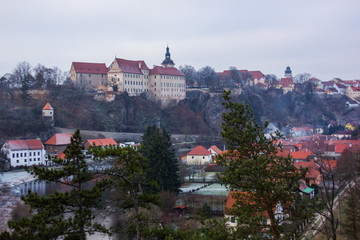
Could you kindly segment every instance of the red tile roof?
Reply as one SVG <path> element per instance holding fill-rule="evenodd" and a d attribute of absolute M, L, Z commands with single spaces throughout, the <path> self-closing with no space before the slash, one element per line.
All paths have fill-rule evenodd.
<path fill-rule="evenodd" d="M 228 194 L 228 195 L 225 207 L 225 214 L 230 215 L 232 215 L 231 210 L 231 209 L 234 205 L 236 203 L 237 199 L 238 198 L 242 200 L 250 203 L 251 206 L 254 202 L 251 198 L 252 198 L 252 194 L 251 196 L 249 192 L 244 192 L 230 191 Z M 264 217 L 269 217 L 267 211 L 263 211 L 262 213 Z"/>
<path fill-rule="evenodd" d="M 303 149 L 295 152 L 291 152 L 290 155 L 293 159 L 300 159 L 304 160 L 308 158 L 308 156 L 313 155 L 313 154 L 310 150 L 306 149 Z"/>
<path fill-rule="evenodd" d="M 258 71 L 248 71 L 252 76 L 253 79 L 258 79 L 265 78 L 265 76 L 262 72 L 257 70 Z"/>
<path fill-rule="evenodd" d="M 278 84 L 279 85 L 289 85 L 294 84 L 293 79 L 291 78 L 281 78 L 281 79 Z"/>
<path fill-rule="evenodd" d="M 65 159 L 66 157 L 65 153 L 62 152 L 58 154 L 56 158 L 59 159 Z"/>
<path fill-rule="evenodd" d="M 293 163 L 296 168 L 298 169 L 307 168 L 307 172 L 305 178 L 311 179 L 315 179 L 320 175 L 319 166 L 314 162 L 308 162 L 303 161 L 299 162 L 295 162 Z"/>
<path fill-rule="evenodd" d="M 214 146 L 209 147 L 218 154 L 221 154 L 222 152 L 217 146 L 213 145 Z"/>
<path fill-rule="evenodd" d="M 43 108 L 43 110 L 53 110 L 52 106 L 48 103 L 46 103 L 46 104 Z"/>
<path fill-rule="evenodd" d="M 12 140 L 6 141 L 6 142 L 11 150 L 28 150 L 43 149 L 43 145 L 41 141 L 39 140 L 33 139 L 35 140 Z"/>
<path fill-rule="evenodd" d="M 108 69 L 105 64 L 106 63 L 95 63 L 77 62 L 73 62 L 72 64 L 76 72 L 79 73 L 98 74 L 107 74 L 108 70 Z"/>
<path fill-rule="evenodd" d="M 58 133 L 54 135 L 44 143 L 47 145 L 65 145 L 70 144 L 70 139 L 73 134 L 71 133 Z"/>
<path fill-rule="evenodd" d="M 151 75 L 156 74 L 164 75 L 181 76 L 186 76 L 176 68 L 170 67 L 155 66 L 150 72 Z"/>
<path fill-rule="evenodd" d="M 210 152 L 205 148 L 204 147 L 199 145 L 200 146 L 197 146 L 186 155 L 211 155 L 211 152 Z"/>
<path fill-rule="evenodd" d="M 142 71 L 140 70 L 150 70 L 147 66 L 143 60 L 138 60 L 132 61 L 134 60 L 129 60 L 117 58 L 115 59 L 118 65 L 123 72 L 126 73 L 138 74 L 143 75 Z"/>
<path fill-rule="evenodd" d="M 354 91 L 360 91 L 360 87 L 356 87 L 352 86 L 351 89 Z"/>
<path fill-rule="evenodd" d="M 114 146 L 118 145 L 116 141 L 112 138 L 108 138 L 104 139 L 89 139 L 85 144 L 85 146 L 109 146 L 114 145 Z"/>

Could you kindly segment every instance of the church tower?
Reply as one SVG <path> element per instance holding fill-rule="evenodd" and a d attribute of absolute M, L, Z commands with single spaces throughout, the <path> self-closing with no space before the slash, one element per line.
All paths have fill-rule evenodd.
<path fill-rule="evenodd" d="M 169 51 L 169 47 L 167 45 L 166 51 L 165 58 L 161 64 L 164 67 L 174 67 L 175 63 L 174 63 L 172 59 L 171 61 L 171 55 Z"/>
<path fill-rule="evenodd" d="M 286 68 L 284 77 L 287 78 L 292 78 L 292 72 L 289 66 L 286 67 L 288 68 Z"/>

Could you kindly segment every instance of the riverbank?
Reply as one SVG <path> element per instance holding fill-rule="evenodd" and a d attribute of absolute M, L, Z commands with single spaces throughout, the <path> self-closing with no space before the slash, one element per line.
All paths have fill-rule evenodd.
<path fill-rule="evenodd" d="M 36 177 L 33 175 L 29 173 L 24 170 L 15 170 L 13 171 L 5 172 L 0 174 L 0 188 L 5 187 L 11 187 L 25 183 L 31 181 L 36 180 Z"/>

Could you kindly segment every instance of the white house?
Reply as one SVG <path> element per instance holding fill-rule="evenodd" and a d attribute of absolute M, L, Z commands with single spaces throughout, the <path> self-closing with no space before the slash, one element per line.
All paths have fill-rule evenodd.
<path fill-rule="evenodd" d="M 202 146 L 200 146 L 200 145 L 196 147 L 187 154 L 187 164 L 202 165 L 208 163 L 210 163 L 212 160 L 212 153 Z"/>
<path fill-rule="evenodd" d="M 25 166 L 25 165 L 29 166 L 36 165 L 45 165 L 47 160 L 46 157 L 46 153 L 43 145 L 41 141 L 33 139 L 35 140 L 10 140 L 6 141 L 0 151 L 7 156 L 5 157 L 10 160 L 11 167 Z"/>

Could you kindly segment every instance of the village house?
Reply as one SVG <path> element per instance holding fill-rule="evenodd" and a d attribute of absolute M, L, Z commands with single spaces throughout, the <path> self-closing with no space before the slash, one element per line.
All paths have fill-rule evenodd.
<path fill-rule="evenodd" d="M 112 138 L 107 138 L 103 139 L 89 139 L 85 142 L 84 147 L 86 149 L 88 149 L 94 146 L 102 147 L 111 146 L 118 146 L 118 143 Z"/>
<path fill-rule="evenodd" d="M 236 195 L 238 194 L 243 195 L 247 195 L 250 193 L 244 192 L 229 191 L 225 207 L 224 216 L 226 220 L 226 225 L 229 227 L 237 227 L 238 223 L 237 219 L 233 212 L 234 205 L 236 204 Z M 286 219 L 287 215 L 284 213 L 284 209 L 280 203 L 278 203 L 273 210 L 274 211 L 275 219 L 281 222 Z M 270 225 L 270 221 L 268 213 L 265 211 L 262 213 L 266 220 L 265 224 Z"/>
<path fill-rule="evenodd" d="M 77 62 L 73 62 L 70 69 L 70 79 L 75 85 L 83 87 L 88 89 L 93 88 L 93 89 L 100 88 L 104 88 L 107 84 L 107 77 L 108 69 L 105 64 L 106 63 L 95 63 Z"/>
<path fill-rule="evenodd" d="M 346 95 L 350 98 L 354 100 L 360 100 L 360 87 L 356 87 L 350 86 L 352 87 L 348 87 L 346 90 Z"/>
<path fill-rule="evenodd" d="M 294 152 L 290 152 L 290 155 L 294 161 L 294 162 L 305 161 L 309 161 L 309 156 L 313 155 L 313 154 L 309 149 L 303 148 L 299 150 Z"/>
<path fill-rule="evenodd" d="M 9 140 L 5 142 L 1 149 L 1 151 L 6 157 L 10 162 L 11 167 L 29 166 L 36 165 L 47 165 L 47 160 L 44 147 L 40 140 L 33 139 L 31 140 Z"/>
<path fill-rule="evenodd" d="M 215 145 L 211 146 L 208 150 L 210 152 L 211 152 L 213 160 L 218 154 L 220 154 L 224 151 L 222 151 L 216 146 Z"/>
<path fill-rule="evenodd" d="M 199 145 L 200 146 L 197 146 L 193 149 L 187 154 L 186 159 L 187 164 L 196 165 L 201 165 L 209 163 L 212 161 L 212 153 L 209 151 L 204 147 Z"/>
<path fill-rule="evenodd" d="M 74 133 L 59 133 L 55 134 L 44 143 L 47 154 L 49 154 L 53 157 L 54 157 L 63 152 L 68 145 L 69 145 L 71 141 L 70 140 L 73 134 Z"/>

